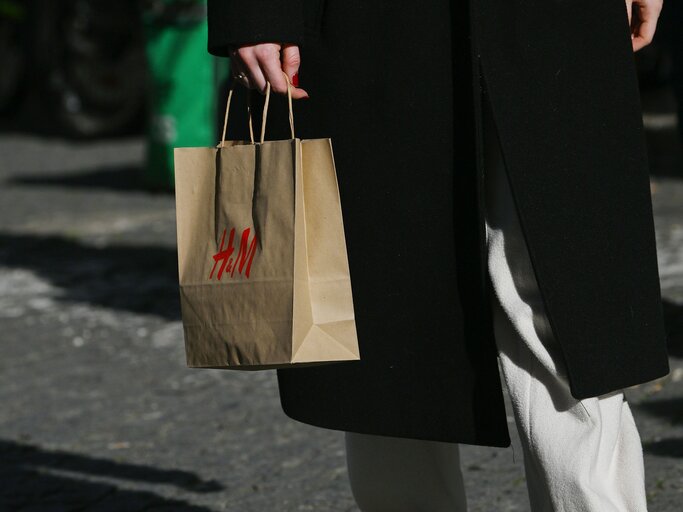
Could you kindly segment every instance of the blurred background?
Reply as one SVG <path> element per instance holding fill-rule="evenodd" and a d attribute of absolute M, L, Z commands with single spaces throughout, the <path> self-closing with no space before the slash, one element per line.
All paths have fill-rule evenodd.
<path fill-rule="evenodd" d="M 205 3 L 201 0 L 0 0 L 0 511 L 267 511 L 356 511 L 347 483 L 342 434 L 295 423 L 281 413 L 273 372 L 244 373 L 185 369 L 178 299 L 172 157 L 173 146 L 214 146 L 229 67 L 228 60 L 211 57 L 206 50 Z M 662 290 L 673 370 L 667 377 L 626 390 L 640 430 L 646 457 L 646 477 L 650 511 L 679 511 L 683 491 L 683 7 L 681 0 L 666 0 L 655 42 L 636 54 L 648 148 Z M 466 446 L 461 451 L 471 511 L 528 510 L 520 443 L 510 416 L 513 450 Z"/>

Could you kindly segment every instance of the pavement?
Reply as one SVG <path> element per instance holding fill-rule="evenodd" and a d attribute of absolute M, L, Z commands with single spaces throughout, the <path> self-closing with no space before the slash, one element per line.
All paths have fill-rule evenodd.
<path fill-rule="evenodd" d="M 122 511 L 357 512 L 347 481 L 342 433 L 303 425 L 287 418 L 280 409 L 274 372 L 240 372 L 186 369 L 178 304 L 173 195 L 148 192 L 138 184 L 144 146 L 138 138 L 83 143 L 5 130 L 0 136 L 0 486 L 0 512 Z M 651 150 L 652 186 L 662 289 L 671 346 L 671 372 L 667 377 L 626 390 L 643 440 L 650 511 L 677 512 L 683 499 L 683 160 L 673 125 L 650 111 L 648 138 Z M 470 511 L 529 511 L 521 449 L 510 412 L 513 448 L 460 447 Z"/>

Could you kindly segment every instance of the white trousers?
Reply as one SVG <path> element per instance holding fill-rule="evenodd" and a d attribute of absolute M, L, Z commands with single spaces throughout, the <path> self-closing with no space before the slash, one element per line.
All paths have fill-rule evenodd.
<path fill-rule="evenodd" d="M 484 119 L 486 210 L 488 266 L 494 291 L 491 295 L 495 336 L 503 377 L 510 394 L 516 426 L 521 440 L 529 498 L 532 512 L 642 512 L 647 511 L 641 441 L 630 408 L 621 391 L 581 400 L 572 398 L 562 355 L 549 327 L 515 208 L 490 112 L 487 104 Z M 353 494 L 362 512 L 459 512 L 467 510 L 458 446 L 454 444 L 351 433 L 346 432 L 346 443 L 348 471 Z"/>

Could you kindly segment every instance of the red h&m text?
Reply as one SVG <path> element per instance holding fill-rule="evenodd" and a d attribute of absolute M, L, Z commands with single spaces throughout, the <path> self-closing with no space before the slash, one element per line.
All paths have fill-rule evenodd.
<path fill-rule="evenodd" d="M 224 229 L 221 240 L 219 251 L 213 255 L 214 264 L 210 274 L 209 279 L 213 279 L 217 267 L 216 279 L 221 280 L 224 272 L 229 273 L 232 278 L 236 270 L 249 279 L 250 271 L 257 244 L 257 238 L 255 232 L 251 242 L 249 241 L 251 228 L 246 228 L 242 233 L 238 250 L 237 255 L 233 258 L 234 249 L 235 228 L 231 228 L 226 248 L 225 241 L 227 229 Z"/>

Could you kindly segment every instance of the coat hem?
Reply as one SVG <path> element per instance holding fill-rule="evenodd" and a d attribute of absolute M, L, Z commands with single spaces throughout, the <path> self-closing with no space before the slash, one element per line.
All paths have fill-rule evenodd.
<path fill-rule="evenodd" d="M 389 432 L 385 429 L 380 430 L 369 428 L 358 428 L 354 426 L 350 426 L 346 427 L 336 422 L 332 425 L 323 421 L 316 421 L 308 419 L 303 419 L 303 415 L 298 415 L 290 410 L 282 403 L 282 409 L 286 416 L 298 422 L 320 428 L 331 430 L 386 437 L 418 440 L 456 444 L 463 444 L 479 446 L 506 448 L 511 446 L 511 439 L 509 434 L 505 437 L 473 437 L 453 435 L 449 436 L 429 435 L 415 434 L 411 432 L 395 433 Z"/>

